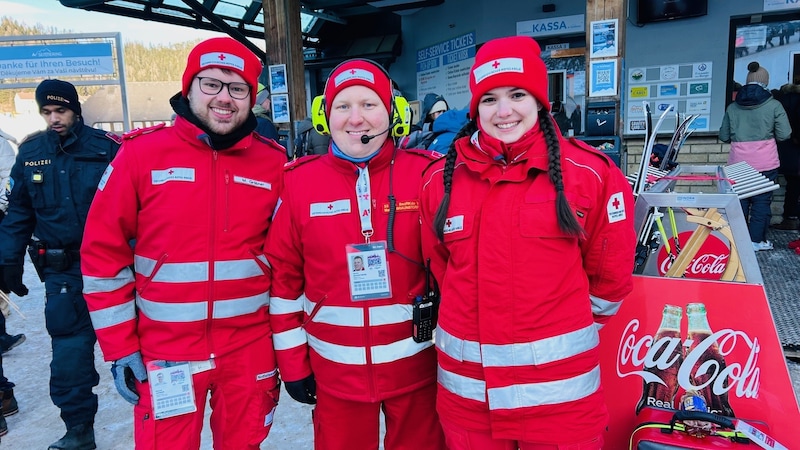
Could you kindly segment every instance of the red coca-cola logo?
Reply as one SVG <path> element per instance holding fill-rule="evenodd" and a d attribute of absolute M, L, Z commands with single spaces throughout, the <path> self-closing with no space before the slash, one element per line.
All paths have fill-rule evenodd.
<path fill-rule="evenodd" d="M 691 261 L 683 275 L 687 278 L 714 280 L 720 280 L 725 271 L 730 257 L 730 249 L 722 240 L 713 235 L 708 235 L 695 256 Z M 673 264 L 674 260 L 666 250 L 666 246 L 663 244 L 657 255 L 658 267 L 658 271 L 661 276 L 664 276 Z M 686 231 L 678 234 L 678 238 L 681 249 L 688 243 L 692 233 L 691 231 Z M 675 254 L 675 241 L 671 237 L 668 242 L 673 255 Z"/>
<path fill-rule="evenodd" d="M 758 358 L 761 348 L 757 338 L 752 338 L 744 332 L 730 329 L 719 330 L 701 341 L 698 345 L 693 345 L 690 339 L 683 340 L 680 336 L 664 336 L 657 340 L 654 334 L 647 334 L 640 331 L 640 320 L 632 319 L 627 325 L 620 338 L 616 363 L 616 369 L 618 377 L 638 376 L 648 383 L 668 384 L 657 374 L 679 363 L 671 351 L 658 351 L 662 349 L 672 349 L 681 346 L 691 350 L 686 353 L 679 367 L 677 378 L 678 385 L 685 390 L 699 390 L 711 385 L 714 395 L 720 395 L 731 392 L 737 397 L 755 398 L 758 394 L 760 382 L 760 369 L 758 365 Z M 723 368 L 713 360 L 704 360 L 704 355 L 716 341 L 720 352 L 727 366 Z M 710 371 L 711 377 L 702 384 L 694 384 L 696 376 Z M 738 347 L 740 356 L 744 350 L 748 355 L 742 360 L 732 360 L 732 354 Z M 697 368 L 696 373 L 692 373 L 693 368 Z"/>

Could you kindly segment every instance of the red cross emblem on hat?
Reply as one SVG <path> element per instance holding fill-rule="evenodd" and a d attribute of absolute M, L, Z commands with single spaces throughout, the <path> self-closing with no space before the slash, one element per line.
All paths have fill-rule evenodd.
<path fill-rule="evenodd" d="M 499 61 L 495 60 L 492 65 L 493 68 L 496 69 L 498 68 L 500 64 Z"/>
<path fill-rule="evenodd" d="M 226 56 L 222 53 L 220 53 L 218 57 L 219 60 L 222 61 L 226 59 Z"/>

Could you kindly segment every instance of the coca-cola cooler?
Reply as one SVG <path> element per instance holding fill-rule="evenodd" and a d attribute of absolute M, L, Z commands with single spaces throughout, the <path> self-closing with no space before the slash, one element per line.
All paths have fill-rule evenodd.
<path fill-rule="evenodd" d="M 610 416 L 605 448 L 622 449 L 629 447 L 633 431 L 647 419 L 643 411 L 653 408 L 680 409 L 680 397 L 688 395 L 702 398 L 709 412 L 745 423 L 764 423 L 761 433 L 777 444 L 771 448 L 800 449 L 800 436 L 795 429 L 800 420 L 800 413 L 755 256 L 739 201 L 740 194 L 733 190 L 724 168 L 717 166 L 681 166 L 637 196 L 633 211 L 639 241 L 634 272 L 634 290 L 623 302 L 619 311 L 600 332 L 601 376 Z M 693 448 L 719 448 L 710 441 Z M 703 183 L 703 193 L 695 192 L 697 183 Z"/>

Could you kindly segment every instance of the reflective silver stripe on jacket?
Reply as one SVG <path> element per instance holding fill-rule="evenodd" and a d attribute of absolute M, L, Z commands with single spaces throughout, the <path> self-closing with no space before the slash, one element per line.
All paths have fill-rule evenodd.
<path fill-rule="evenodd" d="M 452 393 L 461 397 L 485 403 L 486 401 L 486 387 L 484 381 L 471 378 L 456 374 L 448 371 L 439 366 L 437 372 L 437 376 L 439 384 Z"/>
<path fill-rule="evenodd" d="M 457 361 L 466 362 L 480 363 L 481 359 L 480 346 L 478 342 L 459 339 L 450 334 L 441 327 L 437 327 L 436 332 L 436 345 L 441 351 Z"/>
<path fill-rule="evenodd" d="M 163 263 L 155 274 L 153 273 L 159 261 L 135 254 L 134 261 L 136 272 L 147 278 L 153 277 L 151 281 L 165 283 L 181 283 L 204 282 L 209 281 L 209 262 Z M 254 259 L 242 259 L 240 260 L 214 261 L 214 281 L 222 281 L 239 280 L 266 275 Z"/>
<path fill-rule="evenodd" d="M 308 344 L 322 357 L 330 361 L 342 364 L 351 365 L 366 365 L 366 347 L 345 346 L 324 341 L 308 333 Z M 373 364 L 378 364 L 389 363 L 413 356 L 432 345 L 430 341 L 422 343 L 417 343 L 411 337 L 389 344 L 374 346 L 370 348 L 370 354 Z"/>
<path fill-rule="evenodd" d="M 600 386 L 600 369 L 597 365 L 595 368 L 583 374 L 566 379 L 535 383 L 521 384 L 489 389 L 487 393 L 490 410 L 530 407 L 565 403 L 586 397 L 597 391 Z"/>
<path fill-rule="evenodd" d="M 364 327 L 364 310 L 360 307 L 330 306 L 322 306 L 314 313 L 317 304 L 305 298 L 304 307 L 306 314 L 315 314 L 310 320 L 314 322 L 343 327 Z M 337 363 L 352 365 L 366 365 L 366 347 L 345 346 L 324 341 L 312 335 L 307 335 L 308 343 L 321 357 Z M 370 357 L 374 364 L 388 363 L 412 356 L 431 346 L 432 342 L 416 343 L 411 337 L 411 328 L 409 323 L 409 336 L 401 340 L 387 344 L 370 347 Z M 378 326 L 405 322 L 411 320 L 411 305 L 385 305 L 367 307 L 368 326 Z"/>
<path fill-rule="evenodd" d="M 415 342 L 411 336 L 407 338 L 390 344 L 382 345 L 376 345 L 371 348 L 371 354 L 372 362 L 376 364 L 387 363 L 399 360 L 414 355 L 427 348 L 433 345 L 430 341 L 419 343 Z"/>
<path fill-rule="evenodd" d="M 216 300 L 213 304 L 213 309 L 212 318 L 219 319 L 230 318 L 252 313 L 256 312 L 263 307 L 269 307 L 269 292 L 258 294 L 253 296 L 236 299 L 222 300 Z"/>
<path fill-rule="evenodd" d="M 343 364 L 352 365 L 366 365 L 366 352 L 364 347 L 357 347 L 345 346 L 326 342 L 308 334 L 308 343 L 320 356 L 328 360 Z"/>
<path fill-rule="evenodd" d="M 390 305 L 370 307 L 368 309 L 369 321 L 370 325 L 376 326 L 401 323 L 412 320 L 412 305 L 397 305 Z"/>
<path fill-rule="evenodd" d="M 273 334 L 273 343 L 275 351 L 281 350 L 285 350 L 299 346 L 304 345 L 308 342 L 308 336 L 305 330 L 301 327 L 297 327 L 283 332 Z"/>
<path fill-rule="evenodd" d="M 287 299 L 274 296 L 270 297 L 270 313 L 274 315 L 295 313 L 303 311 L 303 307 L 305 300 L 305 296 L 301 295 L 298 299 Z"/>
<path fill-rule="evenodd" d="M 592 313 L 596 315 L 609 316 L 615 315 L 618 311 L 621 306 L 622 302 L 620 301 L 615 302 L 604 299 L 594 296 L 590 295 L 590 300 L 592 307 Z"/>
<path fill-rule="evenodd" d="M 505 367 L 543 364 L 568 358 L 592 349 L 599 345 L 599 338 L 595 325 L 592 324 L 584 328 L 568 333 L 528 343 L 504 344 L 505 345 L 487 344 L 481 345 L 476 341 L 463 340 L 452 335 L 442 328 L 437 328 L 436 342 L 437 348 L 451 358 L 463 362 L 482 363 L 484 367 Z"/>
<path fill-rule="evenodd" d="M 120 305 L 113 306 L 90 312 L 90 318 L 95 329 L 98 330 L 121 324 L 128 321 L 134 320 L 136 316 L 135 304 L 133 298 L 131 300 Z"/>
<path fill-rule="evenodd" d="M 313 322 L 346 327 L 365 327 L 363 309 L 360 307 L 337 306 L 321 306 L 311 319 Z M 412 320 L 412 305 L 385 305 L 367 307 L 369 326 L 377 326 L 400 323 Z M 304 310 L 308 316 L 312 314 L 317 304 L 304 297 Z"/>
<path fill-rule="evenodd" d="M 152 320 L 163 322 L 183 323 L 204 320 L 208 318 L 208 301 L 196 302 L 168 303 L 149 300 L 137 295 L 136 304 L 142 314 Z M 257 295 L 237 299 L 219 300 L 215 302 L 212 318 L 217 319 L 230 318 L 250 314 L 269 304 L 269 296 L 268 291 Z"/>
<path fill-rule="evenodd" d="M 450 392 L 460 397 L 481 402 L 485 402 L 488 395 L 489 409 L 493 410 L 521 408 L 563 403 L 580 399 L 592 394 L 598 390 L 600 385 L 600 370 L 599 366 L 586 373 L 567 379 L 536 383 L 520 384 L 486 390 L 486 386 L 484 381 L 463 376 L 446 370 L 439 366 L 438 371 L 438 381 L 440 385 Z"/>
<path fill-rule="evenodd" d="M 115 277 L 105 277 L 83 276 L 83 294 L 89 294 L 112 292 L 125 286 L 126 285 L 135 281 L 134 275 L 130 268 L 124 267 Z"/>
<path fill-rule="evenodd" d="M 540 365 L 569 358 L 594 348 L 599 344 L 599 336 L 593 322 L 588 327 L 571 332 L 527 343 L 523 343 L 500 345 L 485 344 L 481 346 L 484 367 L 494 367 Z"/>

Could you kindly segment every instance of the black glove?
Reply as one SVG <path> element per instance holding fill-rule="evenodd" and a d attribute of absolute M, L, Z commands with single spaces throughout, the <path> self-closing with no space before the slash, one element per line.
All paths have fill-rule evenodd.
<path fill-rule="evenodd" d="M 314 375 L 312 374 L 302 380 L 290 382 L 284 382 L 284 385 L 287 392 L 293 399 L 299 402 L 309 404 L 316 404 L 316 384 Z"/>
<path fill-rule="evenodd" d="M 0 282 L 0 291 L 7 293 L 12 292 L 21 298 L 29 293 L 28 288 L 22 283 L 23 265 L 2 265 L 0 271 L 2 274 L 2 282 Z"/>

